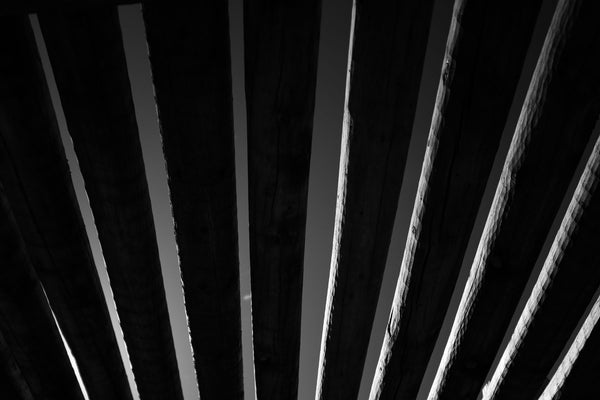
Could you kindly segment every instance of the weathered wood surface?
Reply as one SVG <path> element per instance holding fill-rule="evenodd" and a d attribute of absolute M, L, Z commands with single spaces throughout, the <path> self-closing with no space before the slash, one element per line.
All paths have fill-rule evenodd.
<path fill-rule="evenodd" d="M 305 236 L 307 202 L 320 28 L 321 0 L 296 1 L 246 0 L 244 6 L 245 79 L 248 138 L 249 213 L 253 343 L 257 399 L 297 399 Z"/>
<path fill-rule="evenodd" d="M 40 282 L 31 265 L 21 236 L 3 188 L 0 184 L 0 315 L 0 332 L 19 370 L 13 372 L 22 374 L 23 381 L 17 384 L 27 387 L 35 398 L 53 400 L 83 400 L 84 398 L 69 359 Z M 3 21 L 2 29 L 12 24 L 8 21 Z"/>
<path fill-rule="evenodd" d="M 96 224 L 117 309 L 139 393 L 142 399 L 182 399 L 182 392 L 166 300 L 151 205 L 132 99 L 117 11 L 115 7 L 99 7 L 92 10 L 46 13 L 38 15 L 56 80 L 69 131 L 72 138 Z"/>
<path fill-rule="evenodd" d="M 549 252 L 542 270 L 493 377 L 484 390 L 484 399 L 531 399 L 539 395 L 547 377 L 600 285 L 600 254 L 597 250 L 597 245 L 600 241 L 600 229 L 597 224 L 600 219 L 600 194 L 597 189 L 600 172 L 600 141 L 597 141 L 557 235 Z"/>
<path fill-rule="evenodd" d="M 475 398 L 481 389 L 543 244 L 592 132 L 600 110 L 600 32 L 597 28 L 597 20 L 600 15 L 600 3 L 575 0 L 561 0 L 558 5 L 527 94 L 493 202 L 459 307 L 458 311 L 429 395 L 429 399 L 450 399 Z"/>
<path fill-rule="evenodd" d="M 413 124 L 432 11 L 432 0 L 403 0 L 369 1 L 355 0 L 353 11 L 345 106 L 333 247 L 317 384 L 317 399 L 345 399 L 357 397 L 391 237 Z"/>
<path fill-rule="evenodd" d="M 600 298 L 597 298 L 583 323 L 574 340 L 546 388 L 539 398 L 542 400 L 561 399 L 565 400 L 594 399 L 600 398 L 600 387 L 597 382 L 600 375 L 600 360 L 598 356 L 600 352 L 600 326 L 599 322 L 600 314 Z"/>
<path fill-rule="evenodd" d="M 161 134 L 166 162 L 185 301 L 199 391 L 202 399 L 243 399 L 243 383 L 236 191 L 230 47 L 227 1 L 182 6 L 150 4 L 142 6 L 150 56 Z"/>
<path fill-rule="evenodd" d="M 25 17 L 3 17 L 0 29 L 5 39 L 0 41 L 4 61 L 0 68 L 0 113 L 0 176 L 27 249 L 31 263 L 43 284 L 55 315 L 78 363 L 81 375 L 91 399 L 131 399 L 131 394 L 106 304 L 75 195 L 54 112 L 29 20 Z"/>
<path fill-rule="evenodd" d="M 516 88 L 535 24 L 541 1 L 523 1 L 486 2 L 467 0 L 457 0 L 455 4 L 429 137 L 394 300 L 370 396 L 371 399 L 415 398 L 437 340 L 455 285 Z M 502 63 L 497 57 L 502 53 Z"/>

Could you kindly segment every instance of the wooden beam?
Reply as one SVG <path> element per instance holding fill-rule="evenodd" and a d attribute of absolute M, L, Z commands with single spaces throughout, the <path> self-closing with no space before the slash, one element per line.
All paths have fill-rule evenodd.
<path fill-rule="evenodd" d="M 454 7 L 430 133 L 395 295 L 370 396 L 370 399 L 416 398 L 419 388 L 444 320 L 460 269 L 516 88 L 535 24 L 541 1 L 484 2 L 469 0 L 456 0 Z M 498 54 L 502 54 L 502 62 L 498 62 Z"/>
<path fill-rule="evenodd" d="M 22 394 L 18 392 L 14 382 L 13 381 L 11 376 L 7 374 L 7 372 L 3 370 L 0 370 L 0 393 L 2 393 L 3 399 L 8 400 L 23 400 Z"/>
<path fill-rule="evenodd" d="M 84 398 L 63 344 L 51 310 L 47 302 L 41 283 L 38 279 L 30 263 L 25 247 L 9 205 L 4 190 L 0 184 L 0 315 L 0 332 L 25 381 L 17 383 L 28 388 L 36 399 L 50 399 L 84 400 Z M 7 29 L 11 22 L 4 20 L 1 29 Z"/>
<path fill-rule="evenodd" d="M 199 392 L 202 399 L 243 399 L 243 379 L 236 188 L 231 70 L 228 12 L 226 0 L 215 2 L 181 6 L 152 4 L 144 5 L 143 10 L 163 146 L 167 165 L 168 178 L 178 251 L 185 295 L 185 301 Z"/>
<path fill-rule="evenodd" d="M 363 1 L 354 0 L 343 130 L 333 248 L 317 385 L 317 399 L 344 399 L 357 397 L 393 227 L 415 112 L 432 11 L 432 1 L 410 0 Z"/>
<path fill-rule="evenodd" d="M 595 146 L 555 239 L 536 283 L 492 378 L 484 390 L 484 399 L 528 399 L 535 398 L 543 387 L 547 377 L 600 285 L 600 254 L 597 250 L 597 245 L 600 241 L 600 232 L 596 222 L 600 220 L 600 194 L 597 188 L 600 177 L 600 139 Z"/>
<path fill-rule="evenodd" d="M 558 5 L 529 88 L 498 186 L 451 332 L 429 395 L 430 399 L 476 398 L 483 385 L 485 377 L 495 357 L 527 281 L 595 125 L 600 109 L 600 31 L 596 30 L 600 9 L 600 3 L 577 0 L 561 0 Z"/>
<path fill-rule="evenodd" d="M 1 332 L 0 333 L 0 392 L 5 400 L 34 400 L 34 398 L 30 388 L 17 363 L 17 362 Z"/>
<path fill-rule="evenodd" d="M 131 399 L 131 392 L 90 248 L 85 228 L 77 202 L 49 93 L 28 17 L 3 17 L 0 29 L 4 39 L 0 41 L 0 48 L 4 61 L 0 68 L 0 107 L 2 114 L 0 133 L 0 179 L 3 183 L 33 266 L 41 280 L 56 317 L 78 363 L 82 378 L 92 399 Z"/>
<path fill-rule="evenodd" d="M 23 15 L 31 13 L 40 13 L 56 11 L 67 11 L 91 9 L 108 6 L 112 6 L 141 3 L 155 0 L 50 0 L 8 0 L 1 3 L 0 8 L 0 15 Z"/>
<path fill-rule="evenodd" d="M 297 399 L 305 236 L 308 187 L 320 29 L 321 0 L 297 1 L 250 0 L 244 2 L 245 81 L 248 135 L 249 212 L 252 303 L 252 320 L 257 399 Z"/>
<path fill-rule="evenodd" d="M 77 155 L 96 224 L 119 316 L 139 393 L 142 399 L 182 399 L 182 392 L 166 300 L 150 199 L 129 81 L 117 11 L 115 7 L 100 7 L 93 10 L 44 13 L 39 18 L 69 129 Z"/>
<path fill-rule="evenodd" d="M 538 398 L 542 400 L 563 399 L 594 399 L 600 397 L 600 387 L 598 383 L 598 377 L 600 373 L 600 362 L 598 356 L 600 352 L 600 325 L 597 321 L 600 317 L 600 298 L 596 298 L 574 340 L 545 389 Z"/>

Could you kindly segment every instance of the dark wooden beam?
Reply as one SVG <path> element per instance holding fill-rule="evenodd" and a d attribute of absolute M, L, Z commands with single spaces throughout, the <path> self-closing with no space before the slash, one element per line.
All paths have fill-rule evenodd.
<path fill-rule="evenodd" d="M 527 52 L 541 2 L 537 0 L 524 3 L 519 0 L 499 2 L 484 2 L 472 0 L 457 0 L 455 4 L 429 137 L 394 300 L 370 396 L 371 399 L 416 398 L 419 388 L 445 317 L 486 185 Z M 502 53 L 502 63 L 497 57 Z"/>
<path fill-rule="evenodd" d="M 391 237 L 413 124 L 432 12 L 432 0 L 392 0 L 370 1 L 356 0 L 354 4 L 346 92 L 346 97 L 332 257 L 323 331 L 317 386 L 317 399 L 345 399 L 357 397 Z"/>
<path fill-rule="evenodd" d="M 600 32 L 597 28 L 597 20 L 600 15 L 600 3 L 577 0 L 564 0 L 559 2 L 527 94 L 492 205 L 442 359 L 429 395 L 429 399 L 449 399 L 476 398 L 482 387 L 543 244 L 593 130 L 600 111 Z"/>
<path fill-rule="evenodd" d="M 8 0 L 1 3 L 0 8 L 0 15 L 21 15 L 32 13 L 39 13 L 55 11 L 80 10 L 99 8 L 107 6 L 113 6 L 130 4 L 134 4 L 142 2 L 157 1 L 165 1 L 163 0 L 49 0 Z"/>
<path fill-rule="evenodd" d="M 574 340 L 546 388 L 539 398 L 545 400 L 561 398 L 565 400 L 592 399 L 600 398 L 600 387 L 597 382 L 600 375 L 600 360 L 598 356 L 600 352 L 600 325 L 598 321 L 600 317 L 600 299 L 597 298 L 592 306 Z"/>
<path fill-rule="evenodd" d="M 0 29 L 5 39 L 0 41 L 4 61 L 0 68 L 0 107 L 2 114 L 0 133 L 0 179 L 3 183 L 33 266 L 42 282 L 57 319 L 78 363 L 82 378 L 92 399 L 131 399 L 131 393 L 121 357 L 77 202 L 44 74 L 29 21 L 27 17 L 3 17 Z"/>
<path fill-rule="evenodd" d="M 250 255 L 252 299 L 252 318 L 256 391 L 258 399 L 297 399 L 305 236 L 308 188 L 320 28 L 321 0 L 296 1 L 246 0 L 244 6 L 245 81 L 248 135 Z"/>
<path fill-rule="evenodd" d="M 46 298 L 42 286 L 31 265 L 21 236 L 7 200 L 4 190 L 0 184 L 0 315 L 0 332 L 25 381 L 17 384 L 27 387 L 36 399 L 51 399 L 84 400 L 83 396 Z M 5 20 L 0 29 L 5 30 L 11 22 Z"/>
<path fill-rule="evenodd" d="M 7 376 L 4 375 L 4 371 L 0 371 L 0 392 L 3 396 L 3 399 L 8 400 L 22 400 L 22 398 L 15 388 L 10 380 L 7 380 Z"/>
<path fill-rule="evenodd" d="M 139 393 L 142 399 L 182 399 L 182 392 L 166 300 L 150 199 L 129 81 L 117 11 L 115 7 L 100 7 L 93 10 L 43 13 L 39 18 L 69 129 L 85 182 L 114 296 Z"/>
<path fill-rule="evenodd" d="M 201 399 L 243 399 L 243 379 L 237 214 L 231 70 L 228 12 L 227 1 L 216 2 L 181 6 L 152 4 L 144 5 L 143 10 L 163 146 L 166 162 L 176 237 L 197 380 Z"/>
<path fill-rule="evenodd" d="M 528 399 L 535 398 L 543 387 L 547 377 L 600 285 L 600 254 L 597 250 L 597 245 L 600 241 L 600 231 L 597 224 L 600 219 L 600 194 L 597 189 L 600 172 L 600 141 L 598 141 L 588 162 L 544 265 L 537 282 L 490 382 L 486 385 L 484 399 Z"/>
<path fill-rule="evenodd" d="M 17 362 L 1 332 L 0 333 L 0 392 L 5 400 L 34 400 L 34 398 L 30 388 L 17 363 Z"/>
<path fill-rule="evenodd" d="M 0 393 L 2 393 L 3 399 L 8 400 L 23 400 L 22 394 L 18 392 L 14 382 L 11 376 L 4 370 L 0 370 Z M 30 399 L 34 399 L 31 396 Z"/>

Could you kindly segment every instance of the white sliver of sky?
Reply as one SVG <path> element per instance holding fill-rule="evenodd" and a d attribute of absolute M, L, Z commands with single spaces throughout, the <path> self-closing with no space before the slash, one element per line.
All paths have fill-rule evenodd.
<path fill-rule="evenodd" d="M 150 70 L 140 5 L 119 6 L 119 12 L 123 33 L 123 40 L 141 141 L 157 233 L 163 276 L 180 375 L 185 399 L 199 399 L 186 316 L 183 300 L 181 284 L 165 168 L 154 101 Z M 30 14 L 31 21 L 57 118 L 78 201 L 84 221 L 121 355 L 134 399 L 139 400 L 131 365 L 119 321 L 96 229 L 71 139 L 68 132 L 55 81 L 37 17 Z M 247 175 L 244 168 L 238 168 L 237 176 L 238 186 L 238 211 L 241 295 L 245 393 L 249 399 L 254 392 L 250 316 L 250 285 L 249 266 L 243 260 L 249 260 L 247 240 Z M 245 126 L 240 126 L 245 110 L 239 110 L 239 104 L 236 110 L 236 165 L 245 167 Z M 233 83 L 242 75 L 240 54 L 232 54 Z M 74 371 L 85 394 L 85 389 L 74 359 L 63 336 Z M 231 33 L 232 46 L 241 40 L 241 29 Z M 238 103 L 244 93 L 234 93 L 234 102 Z M 237 22 L 241 24 L 241 14 L 237 11 Z M 234 8 L 241 9 L 241 4 L 236 3 Z"/>
<path fill-rule="evenodd" d="M 63 343 L 67 352 L 67 354 L 72 366 L 78 382 L 82 391 L 85 400 L 90 400 L 86 389 L 81 377 L 79 369 L 77 363 L 67 342 L 65 339 L 61 329 L 57 322 L 56 317 L 52 310 L 52 315 L 61 337 Z M 44 294 L 47 302 L 49 302 L 46 294 L 44 290 Z"/>
<path fill-rule="evenodd" d="M 104 259 L 101 252 L 97 251 L 99 247 L 97 234 L 94 226 L 90 226 L 87 222 L 86 215 L 91 215 L 89 201 L 85 192 L 83 181 L 75 155 L 72 141 L 66 129 L 65 119 L 46 48 L 37 16 L 31 13 L 30 18 L 47 81 L 60 130 L 62 141 L 68 161 L 80 208 L 86 224 L 86 229 L 92 250 L 94 259 L 102 285 L 105 297 L 123 360 L 127 360 L 124 364 L 132 392 L 136 400 L 139 400 L 127 352 L 115 307 L 107 276 Z M 78 381 L 86 399 L 89 399 L 78 369 L 76 361 L 62 332 L 58 326 L 59 331 Z"/>
<path fill-rule="evenodd" d="M 199 398 L 196 380 L 186 314 L 183 300 L 171 210 L 167 185 L 167 178 L 156 114 L 151 76 L 140 5 L 119 6 L 125 52 L 148 181 L 157 237 L 169 312 L 184 397 L 186 400 Z M 104 260 L 83 180 L 65 119 L 49 59 L 37 17 L 30 14 L 31 21 L 55 111 L 77 198 L 83 218 L 119 348 L 134 400 L 139 399 L 130 361 L 112 294 Z M 254 392 L 252 379 L 248 379 L 252 369 L 251 341 L 249 321 L 250 306 L 249 297 L 249 270 L 241 265 L 242 307 L 243 322 L 244 342 L 244 370 L 246 395 Z M 87 399 L 87 394 L 75 361 L 64 337 L 62 337 L 79 383 Z M 247 197 L 238 182 L 238 196 Z M 247 251 L 240 237 L 240 252 Z M 240 219 L 240 228 L 247 228 L 247 216 L 245 225 Z M 243 153 L 238 148 L 235 153 Z"/>

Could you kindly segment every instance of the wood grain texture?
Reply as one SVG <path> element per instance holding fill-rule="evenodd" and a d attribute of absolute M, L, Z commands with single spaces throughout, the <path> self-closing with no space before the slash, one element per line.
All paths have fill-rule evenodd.
<path fill-rule="evenodd" d="M 425 156 L 395 295 L 370 396 L 371 399 L 399 399 L 416 397 L 430 357 L 435 346 L 455 285 L 516 88 L 535 24 L 541 1 L 484 2 L 468 0 L 457 0 L 455 4 Z"/>
<path fill-rule="evenodd" d="M 40 14 L 39 18 L 66 118 L 69 132 L 72 138 L 96 225 L 120 321 L 141 400 L 156 399 L 182 399 L 182 392 L 166 300 L 150 199 L 117 12 L 115 6 L 83 11 L 55 12 Z"/>
<path fill-rule="evenodd" d="M 558 5 L 529 88 L 496 192 L 452 329 L 429 395 L 429 399 L 459 399 L 476 397 L 483 385 L 485 377 L 494 359 L 527 281 L 595 125 L 600 109 L 600 30 L 596 21 L 600 13 L 600 3 L 574 0 L 561 0 Z"/>
<path fill-rule="evenodd" d="M 432 12 L 432 1 L 401 0 L 371 1 L 355 0 L 353 9 L 343 131 L 332 256 L 317 383 L 317 399 L 349 399 L 357 397 L 391 237 L 413 124 Z"/>
<path fill-rule="evenodd" d="M 2 116 L 0 131 L 0 177 L 25 244 L 32 265 L 43 284 L 54 313 L 77 362 L 84 382 L 91 399 L 131 399 L 131 393 L 86 233 L 77 201 L 44 74 L 29 21 L 26 17 L 2 17 L 1 31 L 7 39 L 0 42 L 3 57 L 0 88 L 0 105 Z"/>
<path fill-rule="evenodd" d="M 308 188 L 320 28 L 321 0 L 294 1 L 246 0 L 244 6 L 245 85 L 248 135 L 249 216 L 253 343 L 257 399 L 297 399 L 305 236 Z"/>
<path fill-rule="evenodd" d="M 597 223 L 600 218 L 600 194 L 597 189 L 600 178 L 600 141 L 598 141 L 593 150 L 539 276 L 522 314 L 489 384 L 486 384 L 484 399 L 529 399 L 538 397 L 553 367 L 600 285 L 600 255 L 597 251 L 597 245 L 600 241 L 600 229 Z"/>
<path fill-rule="evenodd" d="M 218 399 L 243 399 L 243 378 L 238 247 L 235 164 L 228 10 L 226 0 L 182 6 L 152 4 L 144 5 L 143 10 L 164 153 L 167 165 L 168 179 L 185 300 L 196 374 L 200 395 L 203 400 Z"/>
<path fill-rule="evenodd" d="M 598 377 L 600 373 L 600 361 L 598 357 L 600 350 L 600 326 L 598 322 L 600 318 L 600 298 L 597 298 L 591 308 L 573 342 L 545 390 L 539 398 L 543 400 L 561 399 L 566 400 L 593 399 L 600 397 L 600 387 L 598 383 Z"/>

